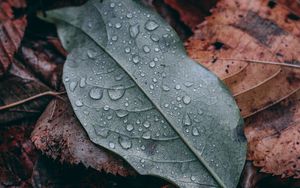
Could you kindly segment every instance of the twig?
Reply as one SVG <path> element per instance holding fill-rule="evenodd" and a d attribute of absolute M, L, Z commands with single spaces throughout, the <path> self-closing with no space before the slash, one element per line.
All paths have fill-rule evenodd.
<path fill-rule="evenodd" d="M 36 99 L 44 96 L 51 96 L 56 97 L 62 100 L 64 100 L 63 98 L 58 95 L 61 95 L 67 93 L 65 92 L 60 92 L 46 91 L 48 92 L 41 93 L 30 97 L 16 102 L 14 102 L 10 104 L 2 106 L 0 106 L 0 111 L 9 109 L 10 108 L 20 105 L 24 104 L 25 103 Z"/>

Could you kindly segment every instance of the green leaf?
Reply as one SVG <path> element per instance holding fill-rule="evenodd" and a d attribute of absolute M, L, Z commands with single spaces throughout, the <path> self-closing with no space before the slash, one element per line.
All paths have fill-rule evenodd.
<path fill-rule="evenodd" d="M 135 1 L 129 0 L 92 0 L 83 6 L 50 11 L 47 19 L 57 24 L 59 34 L 63 44 L 70 53 L 64 68 L 64 81 L 71 103 L 78 118 L 86 130 L 92 141 L 120 155 L 126 160 L 141 174 L 160 176 L 182 187 L 223 187 L 232 188 L 237 186 L 240 174 L 243 168 L 246 154 L 246 145 L 239 133 L 242 123 L 238 108 L 231 94 L 220 80 L 210 72 L 189 58 L 185 52 L 182 43 L 173 29 L 161 18 L 154 12 Z"/>

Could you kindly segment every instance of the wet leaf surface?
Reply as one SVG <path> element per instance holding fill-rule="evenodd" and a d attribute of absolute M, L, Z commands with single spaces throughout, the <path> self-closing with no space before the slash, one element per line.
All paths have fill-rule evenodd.
<path fill-rule="evenodd" d="M 241 121 L 238 110 L 230 94 L 219 80 L 209 72 L 189 59 L 184 52 L 181 43 L 176 34 L 163 20 L 151 11 L 131 1 L 107 1 L 101 2 L 91 1 L 87 4 L 79 8 L 70 8 L 48 12 L 48 16 L 58 24 L 58 31 L 65 48 L 71 51 L 64 68 L 64 82 L 71 102 L 75 112 L 92 141 L 119 154 L 129 162 L 140 174 L 151 174 L 161 176 L 183 187 L 214 186 L 232 187 L 236 186 L 244 163 L 245 155 L 245 146 L 239 134 L 236 126 L 240 126 Z"/>

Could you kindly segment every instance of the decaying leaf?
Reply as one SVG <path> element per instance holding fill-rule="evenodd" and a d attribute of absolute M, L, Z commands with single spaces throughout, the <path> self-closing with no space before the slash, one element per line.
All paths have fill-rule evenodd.
<path fill-rule="evenodd" d="M 120 1 L 104 0 L 104 2 L 93 0 L 81 7 L 61 9 L 48 12 L 48 18 L 57 24 L 60 37 L 65 48 L 70 52 L 64 70 L 64 81 L 71 103 L 78 118 L 92 141 L 119 154 L 125 159 L 141 174 L 149 174 L 159 176 L 167 179 L 182 187 L 197 187 L 201 186 L 226 187 L 236 187 L 245 159 L 245 145 L 237 130 L 241 122 L 239 112 L 231 95 L 222 83 L 211 73 L 188 58 L 179 39 L 174 31 L 158 16 L 150 10 L 132 0 Z"/>
<path fill-rule="evenodd" d="M 300 153 L 300 93 L 299 91 L 287 99 L 265 111 L 262 112 L 248 119 L 245 131 L 249 145 L 248 159 L 253 160 L 255 165 L 261 167 L 263 172 L 265 172 L 284 177 L 288 177 L 292 176 L 296 178 L 300 177 L 299 171 L 300 165 L 300 161 L 299 159 Z"/>
<path fill-rule="evenodd" d="M 0 80 L 0 106 L 4 106 L 33 96 L 51 90 L 46 85 L 42 83 L 31 74 L 20 62 L 14 61 L 10 68 L 9 73 L 4 79 Z M 46 96 L 26 103 L 9 109 L 0 111 L 0 125 L 26 118 L 39 115 L 50 100 Z"/>
<path fill-rule="evenodd" d="M 213 11 L 213 15 L 209 17 L 203 24 L 199 25 L 195 34 L 186 45 L 190 56 L 215 73 L 223 80 L 233 93 L 243 116 L 248 117 L 266 108 L 275 104 L 294 93 L 300 88 L 300 73 L 299 69 L 284 68 L 279 66 L 273 66 L 234 60 L 223 60 L 226 59 L 239 59 L 262 60 L 294 64 L 299 64 L 300 44 L 299 34 L 300 22 L 293 20 L 286 20 L 286 15 L 290 14 L 289 10 L 282 6 L 268 7 L 269 1 L 263 0 L 243 1 L 221 0 Z"/>
<path fill-rule="evenodd" d="M 193 29 L 204 20 L 207 15 L 208 17 L 209 11 L 216 2 L 216 0 L 207 0 L 203 1 L 193 0 L 164 0 L 164 2 L 179 12 L 180 16 L 180 19 L 188 26 L 192 29 Z"/>
<path fill-rule="evenodd" d="M 90 141 L 86 133 L 77 119 L 68 100 L 64 101 L 60 99 L 53 99 L 40 117 L 32 134 L 32 140 L 38 149 L 55 159 L 58 159 L 62 162 L 67 162 L 73 164 L 77 164 L 81 163 L 87 167 L 91 167 L 99 171 L 103 170 L 108 173 L 117 174 L 124 176 L 132 175 L 135 174 L 133 170 L 120 159 L 106 150 L 100 147 L 98 147 Z"/>

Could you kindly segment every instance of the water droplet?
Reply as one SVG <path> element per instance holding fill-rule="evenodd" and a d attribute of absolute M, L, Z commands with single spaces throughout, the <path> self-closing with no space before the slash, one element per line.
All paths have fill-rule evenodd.
<path fill-rule="evenodd" d="M 128 115 L 128 111 L 120 109 L 116 111 L 117 116 L 121 118 L 126 117 Z"/>
<path fill-rule="evenodd" d="M 150 37 L 154 42 L 158 42 L 159 40 L 159 39 L 158 35 L 153 34 L 153 35 L 150 36 Z"/>
<path fill-rule="evenodd" d="M 188 96 L 184 96 L 183 99 L 184 104 L 189 104 L 191 102 L 191 98 Z"/>
<path fill-rule="evenodd" d="M 99 100 L 102 98 L 103 94 L 103 89 L 98 87 L 93 87 L 90 91 L 90 93 L 89 94 L 92 99 Z"/>
<path fill-rule="evenodd" d="M 78 99 L 75 103 L 76 106 L 81 107 L 83 106 L 83 103 L 79 100 Z"/>
<path fill-rule="evenodd" d="M 114 36 L 110 39 L 113 41 L 117 41 L 118 40 L 118 36 Z"/>
<path fill-rule="evenodd" d="M 120 144 L 122 148 L 127 150 L 131 148 L 132 147 L 132 143 L 130 139 L 126 137 L 119 137 L 118 142 L 119 140 L 119 144 Z"/>
<path fill-rule="evenodd" d="M 135 64 L 139 63 L 140 59 L 140 57 L 136 55 L 136 56 L 133 57 L 133 61 Z"/>
<path fill-rule="evenodd" d="M 198 136 L 199 134 L 199 132 L 197 128 L 195 126 L 192 130 L 192 134 L 195 136 Z"/>
<path fill-rule="evenodd" d="M 130 19 L 131 18 L 134 16 L 130 13 L 129 13 L 125 16 Z"/>
<path fill-rule="evenodd" d="M 116 23 L 115 26 L 117 29 L 121 28 L 122 27 L 121 23 Z"/>
<path fill-rule="evenodd" d="M 176 90 L 180 90 L 181 88 L 181 87 L 178 83 L 175 87 Z"/>
<path fill-rule="evenodd" d="M 164 85 L 162 87 L 163 91 L 169 91 L 170 89 L 168 86 Z"/>
<path fill-rule="evenodd" d="M 155 78 L 152 79 L 155 84 L 158 80 Z"/>
<path fill-rule="evenodd" d="M 132 124 L 128 124 L 126 127 L 126 130 L 130 132 L 134 129 L 133 125 Z"/>
<path fill-rule="evenodd" d="M 110 148 L 114 149 L 115 148 L 115 144 L 112 142 L 110 142 L 109 145 Z"/>
<path fill-rule="evenodd" d="M 146 139 L 150 139 L 151 137 L 151 133 L 149 132 L 145 132 L 142 136 L 142 138 Z"/>
<path fill-rule="evenodd" d="M 78 85 L 82 88 L 86 86 L 86 79 L 87 78 L 83 77 L 80 79 L 80 84 Z"/>
<path fill-rule="evenodd" d="M 105 111 L 107 111 L 111 108 L 107 105 L 105 105 L 104 108 Z"/>
<path fill-rule="evenodd" d="M 191 120 L 189 116 L 189 114 L 185 114 L 184 118 L 183 119 L 183 124 L 189 126 L 192 124 Z"/>
<path fill-rule="evenodd" d="M 108 90 L 108 94 L 110 98 L 110 99 L 114 100 L 118 100 L 123 97 L 123 96 L 125 92 L 125 91 L 124 89 L 120 89 L 116 88 L 117 89 L 110 89 Z"/>
<path fill-rule="evenodd" d="M 149 53 L 151 51 L 149 47 L 150 46 L 145 45 L 143 48 L 143 49 L 145 53 Z"/>
<path fill-rule="evenodd" d="M 88 27 L 91 28 L 92 28 L 92 23 L 90 22 L 88 22 Z"/>
<path fill-rule="evenodd" d="M 72 92 L 75 91 L 75 90 L 77 86 L 77 82 L 71 82 L 69 86 L 69 87 Z"/>
<path fill-rule="evenodd" d="M 150 31 L 153 31 L 159 27 L 159 26 L 155 21 L 151 20 L 147 21 L 147 23 L 145 24 L 145 28 Z"/>
<path fill-rule="evenodd" d="M 196 177 L 195 176 L 191 176 L 191 180 L 194 181 L 196 180 Z"/>
<path fill-rule="evenodd" d="M 110 6 L 112 8 L 116 7 L 115 6 L 115 3 L 111 3 Z"/>
<path fill-rule="evenodd" d="M 130 53 L 131 51 L 132 50 L 128 47 L 125 48 L 125 53 Z"/>
<path fill-rule="evenodd" d="M 137 24 L 130 26 L 129 30 L 130 34 L 130 35 L 132 38 L 136 38 L 138 35 L 140 31 L 139 25 Z"/>
<path fill-rule="evenodd" d="M 87 52 L 87 56 L 92 59 L 94 59 L 96 57 L 97 53 L 96 51 L 89 49 Z"/>
<path fill-rule="evenodd" d="M 145 128 L 149 128 L 151 125 L 149 121 L 145 121 L 143 124 L 143 125 Z"/>
<path fill-rule="evenodd" d="M 152 68 L 154 68 L 156 65 L 157 64 L 153 61 L 149 63 L 149 66 Z"/>
<path fill-rule="evenodd" d="M 194 83 L 190 82 L 186 82 L 183 84 L 187 87 L 191 87 Z"/>

